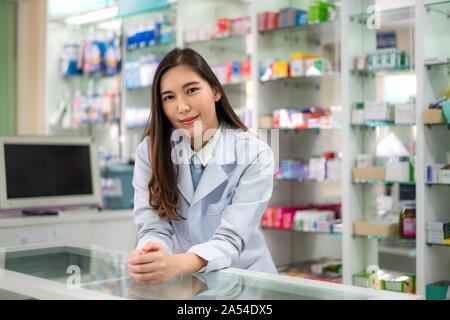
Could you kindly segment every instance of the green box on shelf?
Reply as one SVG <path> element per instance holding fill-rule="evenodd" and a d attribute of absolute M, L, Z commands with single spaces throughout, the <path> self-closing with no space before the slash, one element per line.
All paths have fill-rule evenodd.
<path fill-rule="evenodd" d="M 450 281 L 439 281 L 427 285 L 426 288 L 426 299 L 429 300 L 443 300 L 450 299 Z"/>
<path fill-rule="evenodd" d="M 385 289 L 383 280 L 382 282 L 373 275 L 375 274 L 371 274 L 363 272 L 361 273 L 353 274 L 352 279 L 352 284 L 355 286 L 366 288 L 370 288 L 379 290 L 383 290 Z"/>
<path fill-rule="evenodd" d="M 335 9 L 335 5 L 316 0 L 312 0 L 309 2 L 308 13 L 308 22 L 311 23 L 315 23 L 324 21 L 328 20 L 328 9 L 331 8 Z"/>

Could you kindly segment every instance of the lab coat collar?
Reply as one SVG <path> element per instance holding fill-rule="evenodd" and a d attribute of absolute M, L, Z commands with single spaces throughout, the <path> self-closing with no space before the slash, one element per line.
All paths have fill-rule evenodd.
<path fill-rule="evenodd" d="M 193 205 L 215 189 L 228 178 L 223 166 L 237 162 L 236 161 L 234 135 L 234 131 L 226 126 L 222 126 L 219 140 L 214 150 L 214 154 L 208 164 L 205 168 L 197 188 L 194 193 L 191 173 L 188 156 L 189 154 L 186 150 L 182 150 L 180 154 L 178 153 L 182 160 L 178 167 L 178 187 L 181 193 L 191 206 Z M 179 144 L 180 148 L 183 149 L 183 144 Z"/>

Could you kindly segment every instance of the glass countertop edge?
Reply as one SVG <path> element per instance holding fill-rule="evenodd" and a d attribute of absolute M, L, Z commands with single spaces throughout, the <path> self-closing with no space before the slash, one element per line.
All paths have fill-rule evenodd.
<path fill-rule="evenodd" d="M 221 273 L 225 273 L 244 276 L 261 280 L 265 280 L 293 285 L 292 284 L 313 289 L 337 291 L 342 293 L 355 294 L 359 294 L 364 296 L 369 299 L 394 300 L 400 300 L 404 299 L 411 300 L 416 300 L 425 299 L 422 296 L 402 293 L 392 292 L 384 290 L 378 290 L 328 282 L 289 276 L 255 271 L 230 267 L 225 269 L 219 270 Z"/>
<path fill-rule="evenodd" d="M 66 284 L 21 273 L 0 268 L 0 289 L 6 290 L 41 300 L 121 300 L 125 300 L 124 298 L 83 288 L 69 289 Z"/>

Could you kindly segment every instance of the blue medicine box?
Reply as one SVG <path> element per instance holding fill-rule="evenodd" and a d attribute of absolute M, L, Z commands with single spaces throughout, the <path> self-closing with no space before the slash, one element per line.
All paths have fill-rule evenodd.
<path fill-rule="evenodd" d="M 101 185 L 103 204 L 103 209 L 128 209 L 133 208 L 134 200 L 134 189 L 132 185 L 132 181 L 134 169 L 134 165 L 122 164 L 116 164 L 112 165 L 101 167 Z"/>

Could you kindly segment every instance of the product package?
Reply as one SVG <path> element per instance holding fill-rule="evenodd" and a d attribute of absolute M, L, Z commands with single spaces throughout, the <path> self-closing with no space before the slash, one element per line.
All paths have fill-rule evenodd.
<path fill-rule="evenodd" d="M 426 299 L 429 300 L 450 300 L 450 281 L 439 281 L 428 284 L 426 287 Z"/>
<path fill-rule="evenodd" d="M 416 109 L 414 104 L 395 104 L 395 123 L 398 124 L 412 124 L 416 122 L 415 116 L 416 117 L 415 109 Z"/>
<path fill-rule="evenodd" d="M 376 167 L 367 167 L 363 168 L 352 168 L 352 173 L 354 181 L 355 180 L 377 180 L 384 181 L 386 177 L 386 168 Z"/>
<path fill-rule="evenodd" d="M 373 273 L 358 273 L 353 275 L 352 280 L 353 285 L 366 288 L 370 288 L 380 290 L 386 290 L 391 291 L 408 293 L 415 294 L 415 281 L 416 279 L 415 275 L 407 274 L 402 274 L 395 272 L 383 270 L 379 270 Z"/>
<path fill-rule="evenodd" d="M 382 237 L 391 238 L 398 238 L 399 234 L 398 230 L 399 228 L 398 223 L 393 223 L 386 221 L 385 223 L 368 221 L 355 221 L 353 224 L 353 229 L 355 234 L 359 235 L 370 236 Z"/>
<path fill-rule="evenodd" d="M 335 18 L 336 14 L 336 6 L 333 4 L 321 1 L 315 0 L 310 0 L 309 2 L 308 13 L 308 22 L 311 23 L 319 23 L 323 21 L 332 20 Z"/>
<path fill-rule="evenodd" d="M 394 106 L 386 102 L 368 101 L 364 101 L 364 121 L 382 121 L 393 122 L 395 114 Z"/>

